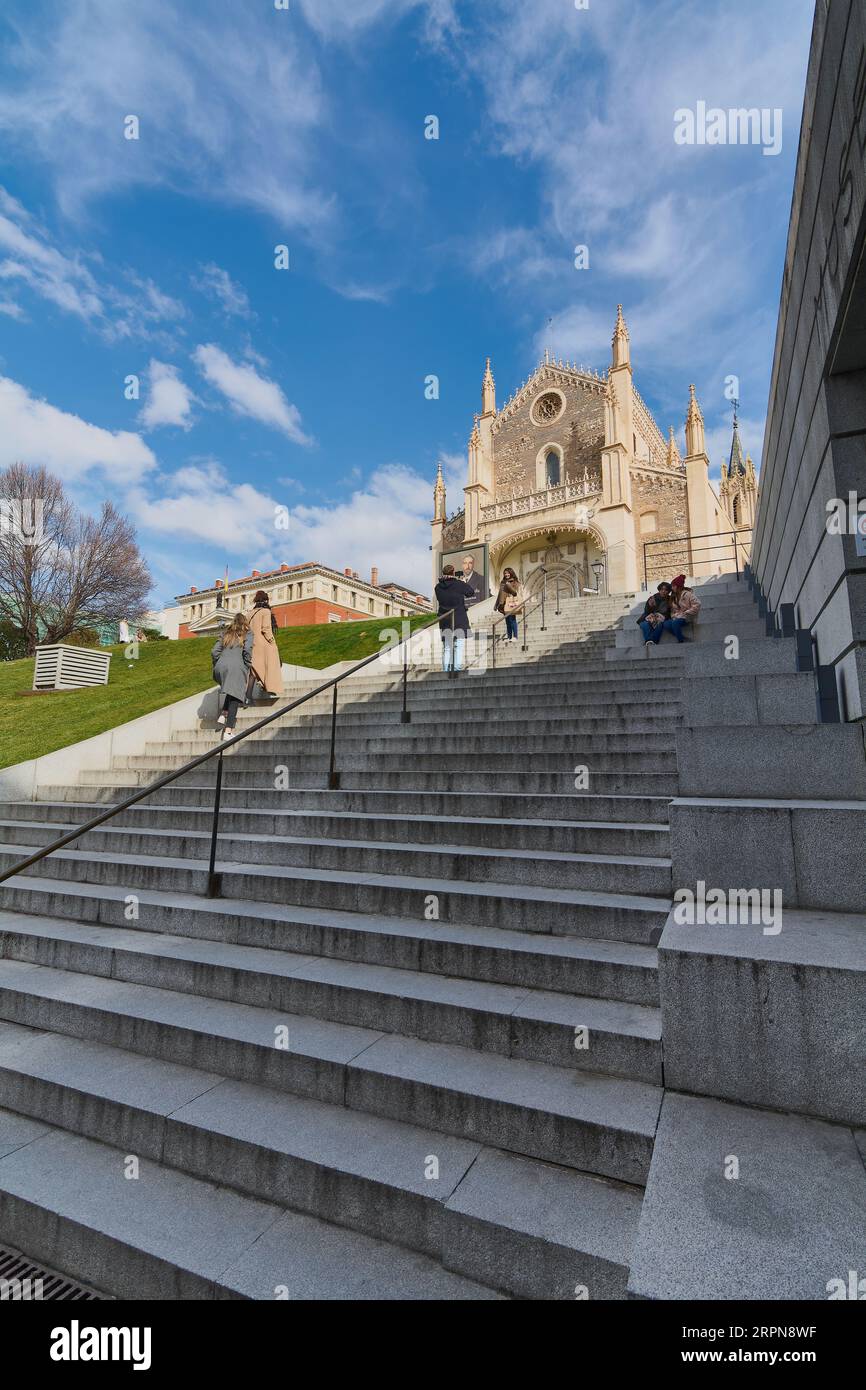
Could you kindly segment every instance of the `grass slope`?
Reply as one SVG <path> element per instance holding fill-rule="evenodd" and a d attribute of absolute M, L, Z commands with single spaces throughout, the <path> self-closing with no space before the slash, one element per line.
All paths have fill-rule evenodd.
<path fill-rule="evenodd" d="M 203 690 L 212 684 L 210 650 L 214 640 L 203 638 L 141 644 L 137 661 L 125 661 L 123 645 L 113 646 L 109 685 L 87 689 L 31 695 L 34 659 L 0 663 L 0 768 L 44 755 L 100 733 Z M 321 669 L 339 661 L 362 659 L 381 648 L 380 633 L 390 630 L 386 619 L 322 624 L 280 630 L 277 640 L 283 662 Z M 424 624 L 425 616 L 412 618 L 412 628 Z"/>

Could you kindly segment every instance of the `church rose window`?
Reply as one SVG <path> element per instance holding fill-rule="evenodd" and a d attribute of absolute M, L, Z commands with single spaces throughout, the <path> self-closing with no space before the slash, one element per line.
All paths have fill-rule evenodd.
<path fill-rule="evenodd" d="M 539 397 L 534 404 L 532 413 L 535 421 L 540 424 L 548 423 L 557 418 L 564 408 L 564 404 L 561 397 L 556 392 L 546 392 Z"/>

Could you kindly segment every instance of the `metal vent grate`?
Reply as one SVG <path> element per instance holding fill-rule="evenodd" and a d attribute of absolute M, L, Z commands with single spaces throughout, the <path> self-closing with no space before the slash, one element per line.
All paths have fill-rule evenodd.
<path fill-rule="evenodd" d="M 0 1301 L 96 1300 L 104 1300 L 107 1296 L 31 1260 L 19 1252 L 0 1246 Z"/>

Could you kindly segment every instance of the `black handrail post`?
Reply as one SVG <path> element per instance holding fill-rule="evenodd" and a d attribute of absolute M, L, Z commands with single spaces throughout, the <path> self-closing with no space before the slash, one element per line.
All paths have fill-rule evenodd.
<path fill-rule="evenodd" d="M 217 760 L 217 764 L 209 862 L 206 896 L 212 899 L 221 897 L 222 875 L 217 873 L 215 868 L 217 850 L 219 817 L 220 811 L 223 768 L 223 755 L 220 751 Z"/>
<path fill-rule="evenodd" d="M 541 594 L 541 614 L 542 618 L 540 631 L 546 631 L 545 605 L 546 589 L 546 575 L 545 577 Z"/>
<path fill-rule="evenodd" d="M 523 609 L 523 644 L 522 649 L 525 654 L 527 650 L 528 618 L 529 614 L 529 606 L 526 602 Z"/>
<path fill-rule="evenodd" d="M 406 723 L 410 722 L 411 716 L 407 706 L 408 655 L 408 644 L 404 643 L 403 673 L 402 678 L 402 703 L 401 722 Z"/>
<path fill-rule="evenodd" d="M 333 689 L 331 728 L 330 753 L 330 761 L 328 783 L 328 788 L 333 790 L 340 789 L 340 776 L 336 766 L 336 738 L 337 704 L 338 686 L 335 682 Z"/>
<path fill-rule="evenodd" d="M 451 634 L 452 638 L 450 656 L 450 666 L 448 674 L 448 679 L 456 679 L 456 632 L 455 628 L 456 614 L 453 608 L 450 615 L 451 619 Z"/>
<path fill-rule="evenodd" d="M 733 538 L 734 552 L 736 576 L 738 582 L 740 578 L 739 561 L 737 538 L 736 535 L 736 531 L 732 532 Z"/>
<path fill-rule="evenodd" d="M 560 601 L 560 591 L 559 574 L 557 574 L 556 581 L 556 608 L 555 613 L 557 617 L 561 614 Z"/>
<path fill-rule="evenodd" d="M 491 647 L 491 669 L 495 670 L 496 654 L 496 634 L 495 630 L 496 622 L 496 618 L 494 617 L 492 622 L 490 631 Z"/>

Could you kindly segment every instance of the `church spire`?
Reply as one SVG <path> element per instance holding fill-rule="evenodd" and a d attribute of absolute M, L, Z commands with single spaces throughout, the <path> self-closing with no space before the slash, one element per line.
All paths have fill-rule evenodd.
<path fill-rule="evenodd" d="M 678 464 L 678 460 L 677 449 L 675 441 L 674 426 L 669 426 L 669 437 L 666 456 L 666 466 L 669 468 L 676 468 Z"/>
<path fill-rule="evenodd" d="M 686 420 L 686 450 L 689 457 L 703 455 L 705 451 L 704 419 L 696 397 L 694 384 L 689 384 L 690 397 Z"/>
<path fill-rule="evenodd" d="M 745 476 L 747 470 L 743 459 L 743 455 L 738 428 L 737 404 L 735 401 L 732 443 L 727 471 L 729 478 L 736 475 Z"/>
<path fill-rule="evenodd" d="M 623 315 L 622 306 L 620 303 L 617 307 L 617 316 L 612 341 L 612 367 L 618 367 L 630 365 L 630 340 L 628 330 Z"/>
<path fill-rule="evenodd" d="M 446 511 L 445 507 L 446 499 L 446 492 L 442 469 L 441 461 L 438 462 L 437 469 L 437 475 L 434 490 L 434 521 L 445 521 L 446 517 Z"/>
<path fill-rule="evenodd" d="M 482 389 L 482 415 L 494 415 L 496 411 L 495 396 L 495 382 L 491 367 L 491 358 L 487 357 Z"/>

